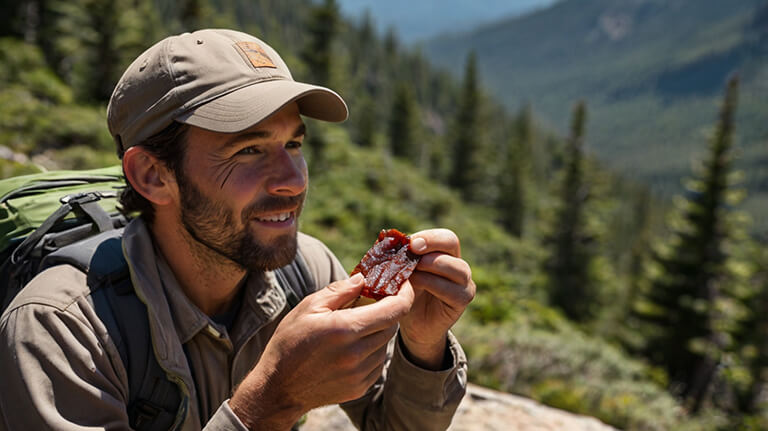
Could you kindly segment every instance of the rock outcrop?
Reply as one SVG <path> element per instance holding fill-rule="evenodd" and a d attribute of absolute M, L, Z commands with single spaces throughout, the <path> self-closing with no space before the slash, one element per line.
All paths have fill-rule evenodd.
<path fill-rule="evenodd" d="M 496 391 L 470 384 L 466 395 L 459 407 L 449 431 L 603 431 L 616 431 L 616 429 L 604 424 L 596 419 L 577 415 L 543 405 L 527 398 Z M 301 429 L 303 431 L 321 430 L 342 431 L 355 431 L 355 427 L 350 422 L 338 406 L 327 406 L 311 411 Z"/>

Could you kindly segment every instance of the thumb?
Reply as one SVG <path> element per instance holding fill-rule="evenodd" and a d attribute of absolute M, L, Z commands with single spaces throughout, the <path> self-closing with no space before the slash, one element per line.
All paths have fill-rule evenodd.
<path fill-rule="evenodd" d="M 322 307 L 326 307 L 331 310 L 336 310 L 342 308 L 356 299 L 364 286 L 364 278 L 360 272 L 348 279 L 339 280 L 316 292 L 315 297 L 316 304 Z"/>

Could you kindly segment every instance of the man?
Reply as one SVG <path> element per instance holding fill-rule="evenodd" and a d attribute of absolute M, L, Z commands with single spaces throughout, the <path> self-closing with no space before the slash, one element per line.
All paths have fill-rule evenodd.
<path fill-rule="evenodd" d="M 300 148 L 306 131 L 300 115 L 328 121 L 343 121 L 348 116 L 345 102 L 330 89 L 295 82 L 277 52 L 255 37 L 229 30 L 204 30 L 165 39 L 146 51 L 129 67 L 116 87 L 108 108 L 108 120 L 129 186 L 121 198 L 126 209 L 142 211 L 125 229 L 121 242 L 135 293 L 146 306 L 154 355 L 167 376 L 180 387 L 184 398 L 176 420 L 177 429 L 289 429 L 306 411 L 339 402 L 356 425 L 365 429 L 444 429 L 448 425 L 466 386 L 466 359 L 449 330 L 475 295 L 469 267 L 460 257 L 458 238 L 448 230 L 429 230 L 412 235 L 412 251 L 423 256 L 417 268 L 398 294 L 361 307 L 349 307 L 364 286 L 360 275 L 349 279 L 335 256 L 319 241 L 296 231 L 307 187 L 307 168 Z M 67 265 L 43 271 L 22 290 L 0 319 L 0 367 L 5 375 L 0 393 L 0 429 L 128 429 L 129 369 L 122 361 L 104 323 L 94 309 L 95 298 L 83 273 Z M 293 261 L 299 251 L 316 285 L 291 311 L 272 271 Z"/>

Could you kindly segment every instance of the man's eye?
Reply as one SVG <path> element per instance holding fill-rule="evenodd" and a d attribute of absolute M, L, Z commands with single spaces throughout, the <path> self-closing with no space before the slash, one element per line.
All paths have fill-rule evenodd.
<path fill-rule="evenodd" d="M 291 141 L 286 144 L 286 148 L 289 149 L 297 149 L 302 147 L 302 142 L 298 141 Z"/>
<path fill-rule="evenodd" d="M 259 154 L 262 152 L 257 147 L 253 146 L 249 146 L 244 148 L 237 152 L 238 155 L 248 155 Z"/>

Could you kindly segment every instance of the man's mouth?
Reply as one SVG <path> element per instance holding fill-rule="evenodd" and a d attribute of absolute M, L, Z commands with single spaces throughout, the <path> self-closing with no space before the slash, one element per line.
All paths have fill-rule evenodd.
<path fill-rule="evenodd" d="M 263 222 L 277 223 L 284 222 L 290 220 L 293 216 L 293 212 L 285 212 L 281 213 L 274 214 L 268 215 L 254 218 L 258 221 Z"/>

